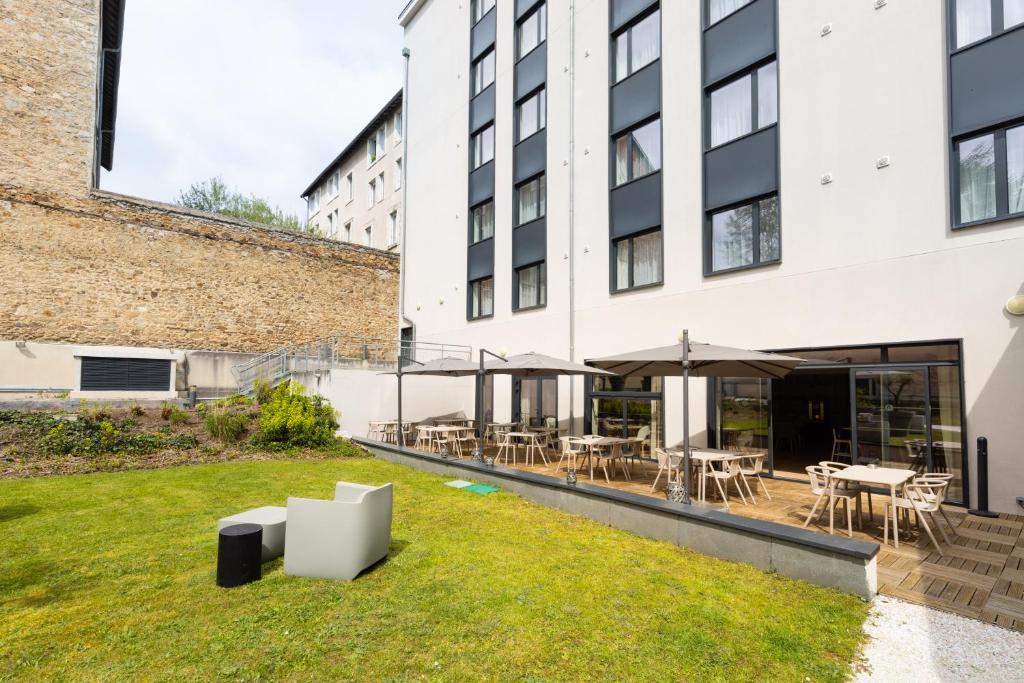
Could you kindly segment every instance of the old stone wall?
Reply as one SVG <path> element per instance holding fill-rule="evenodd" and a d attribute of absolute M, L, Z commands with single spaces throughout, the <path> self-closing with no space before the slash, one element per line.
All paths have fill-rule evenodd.
<path fill-rule="evenodd" d="M 92 184 L 100 10 L 98 0 L 0 0 L 0 339 L 239 351 L 262 351 L 331 334 L 395 338 L 397 328 L 398 256 L 381 251 L 278 231 L 249 223 L 93 190 Z"/>

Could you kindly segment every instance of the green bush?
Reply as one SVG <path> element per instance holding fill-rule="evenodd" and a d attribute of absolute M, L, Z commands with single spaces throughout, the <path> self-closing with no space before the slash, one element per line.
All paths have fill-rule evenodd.
<path fill-rule="evenodd" d="M 258 431 L 253 440 L 254 444 L 277 449 L 291 447 L 315 447 L 331 445 L 335 442 L 335 432 L 338 427 L 333 407 L 321 396 L 307 396 L 299 383 L 285 382 L 274 389 L 269 400 L 261 405 Z"/>
<path fill-rule="evenodd" d="M 200 416 L 204 416 L 207 412 L 209 408 L 208 404 L 204 402 L 196 404 L 196 411 Z"/>
<path fill-rule="evenodd" d="M 232 412 L 223 407 L 216 407 L 207 411 L 204 420 L 206 429 L 210 435 L 219 440 L 226 442 L 234 442 L 239 440 L 245 432 L 251 416 L 245 413 Z"/>
<path fill-rule="evenodd" d="M 140 405 L 136 403 L 132 403 L 129 408 L 129 414 L 136 417 L 140 417 L 145 415 L 146 413 L 145 409 Z"/>
<path fill-rule="evenodd" d="M 175 425 L 184 423 L 188 421 L 189 417 L 188 413 L 172 403 L 168 402 L 164 402 L 161 407 L 161 418 Z"/>
<path fill-rule="evenodd" d="M 217 406 L 247 406 L 252 405 L 257 402 L 251 397 L 240 394 L 235 394 L 215 401 Z"/>
<path fill-rule="evenodd" d="M 96 420 L 88 416 L 81 416 L 76 420 L 58 420 L 39 441 L 40 448 L 47 453 L 59 455 L 92 456 L 103 454 L 115 454 L 140 455 L 149 453 L 167 446 L 167 439 L 159 434 L 129 431 L 134 422 L 116 424 L 108 420 Z"/>
<path fill-rule="evenodd" d="M 268 403 L 273 399 L 274 389 L 270 384 L 263 380 L 258 379 L 253 382 L 253 391 L 256 403 L 262 406 L 263 405 Z"/>

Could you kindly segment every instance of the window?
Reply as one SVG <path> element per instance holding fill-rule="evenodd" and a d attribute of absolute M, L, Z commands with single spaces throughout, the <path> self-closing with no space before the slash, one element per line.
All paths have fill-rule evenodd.
<path fill-rule="evenodd" d="M 955 47 L 958 49 L 1010 29 L 1024 22 L 1024 0 L 951 0 L 955 5 Z"/>
<path fill-rule="evenodd" d="M 327 236 L 332 236 L 334 231 L 334 223 L 335 217 L 333 212 L 328 214 L 327 219 Z"/>
<path fill-rule="evenodd" d="M 545 216 L 546 206 L 546 198 L 545 177 L 542 175 L 521 185 L 516 188 L 517 225 L 521 225 Z"/>
<path fill-rule="evenodd" d="M 319 189 L 315 189 L 307 198 L 307 209 L 309 216 L 315 215 L 319 210 L 319 204 L 320 196 Z"/>
<path fill-rule="evenodd" d="M 475 169 L 493 160 L 494 156 L 494 126 L 491 124 L 473 135 L 471 141 L 472 168 Z"/>
<path fill-rule="evenodd" d="M 513 376 L 512 389 L 512 417 L 514 422 L 522 421 L 530 426 L 557 427 L 558 407 L 557 392 L 559 379 L 555 376 L 537 377 L 519 377 Z"/>
<path fill-rule="evenodd" d="M 339 183 L 339 176 L 338 171 L 330 175 L 326 184 L 326 196 L 329 198 L 333 198 L 338 195 Z"/>
<path fill-rule="evenodd" d="M 773 61 L 741 77 L 711 91 L 709 120 L 710 146 L 715 147 L 759 129 L 777 123 L 778 94 L 777 85 L 777 64 Z M 756 100 L 757 106 L 752 105 Z"/>
<path fill-rule="evenodd" d="M 476 243 L 493 237 L 494 231 L 494 205 L 493 200 L 477 206 L 472 209 L 472 228 L 471 243 Z"/>
<path fill-rule="evenodd" d="M 345 183 L 346 191 L 346 201 L 348 202 L 353 200 L 354 196 L 354 188 L 353 175 L 351 172 L 347 174 Z"/>
<path fill-rule="evenodd" d="M 352 238 L 351 231 L 352 225 L 351 221 L 345 223 L 343 231 L 343 239 L 347 242 L 351 242 Z"/>
<path fill-rule="evenodd" d="M 394 180 L 394 189 L 397 190 L 401 188 L 402 184 L 402 159 L 395 159 Z"/>
<path fill-rule="evenodd" d="M 613 38 L 615 59 L 615 81 L 618 82 L 660 58 L 661 41 L 660 36 L 660 10 L 657 10 L 619 33 Z"/>
<path fill-rule="evenodd" d="M 476 96 L 493 83 L 495 79 L 495 51 L 492 49 L 473 63 L 472 68 L 473 90 L 473 96 Z"/>
<path fill-rule="evenodd" d="M 661 169 L 661 129 L 660 118 L 619 136 L 614 142 L 615 158 L 615 182 L 616 186 L 647 175 Z"/>
<path fill-rule="evenodd" d="M 376 146 L 381 156 L 386 152 L 386 124 L 379 127 L 376 133 Z"/>
<path fill-rule="evenodd" d="M 470 319 L 476 319 L 493 315 L 493 278 L 488 277 L 470 283 Z"/>
<path fill-rule="evenodd" d="M 381 172 L 378 177 L 377 182 L 375 187 L 376 191 L 376 196 L 375 198 L 376 202 L 380 202 L 384 200 L 385 188 L 385 177 L 383 172 Z"/>
<path fill-rule="evenodd" d="M 395 245 L 399 243 L 399 232 L 398 213 L 396 209 L 389 214 L 389 246 Z"/>
<path fill-rule="evenodd" d="M 546 37 L 546 3 L 541 5 L 524 19 L 517 27 L 517 59 L 521 59 L 542 43 Z"/>
<path fill-rule="evenodd" d="M 710 214 L 710 272 L 720 272 L 774 262 L 780 260 L 780 234 L 777 196 L 771 196 L 752 203 Z"/>
<path fill-rule="evenodd" d="M 372 246 L 372 235 L 373 231 L 372 229 L 372 225 L 367 225 L 364 230 L 364 240 L 363 244 L 366 246 Z"/>
<path fill-rule="evenodd" d="M 393 122 L 393 132 L 396 143 L 401 141 L 403 136 L 403 112 L 400 108 L 394 115 Z"/>
<path fill-rule="evenodd" d="M 965 224 L 990 219 L 999 218 L 1024 212 L 1024 124 L 1015 127 L 961 140 L 956 143 L 956 153 L 959 190 L 959 224 Z M 1005 164 L 1002 157 L 1005 152 Z"/>
<path fill-rule="evenodd" d="M 751 0 L 708 0 L 708 24 L 709 26 L 719 21 L 737 10 L 753 1 Z"/>
<path fill-rule="evenodd" d="M 544 262 L 517 269 L 515 273 L 516 289 L 517 298 L 516 309 L 520 310 L 530 308 L 544 306 L 546 302 L 546 287 Z"/>
<path fill-rule="evenodd" d="M 496 0 L 472 0 L 471 13 L 473 23 L 477 22 L 492 9 L 495 8 Z"/>
<path fill-rule="evenodd" d="M 368 206 L 372 207 L 375 203 L 376 193 L 377 195 L 376 184 L 376 179 L 371 179 L 368 183 Z"/>
<path fill-rule="evenodd" d="M 660 230 L 621 239 L 614 243 L 615 274 L 614 289 L 616 291 L 660 283 L 662 279 L 662 234 Z"/>
<path fill-rule="evenodd" d="M 367 162 L 368 166 L 373 164 L 380 156 L 383 156 L 386 150 L 385 144 L 386 134 L 386 125 L 382 125 L 376 132 L 367 142 Z"/>
<path fill-rule="evenodd" d="M 517 141 L 522 141 L 542 129 L 546 127 L 546 91 L 542 89 L 519 104 L 516 108 L 516 120 L 518 128 L 518 136 Z"/>

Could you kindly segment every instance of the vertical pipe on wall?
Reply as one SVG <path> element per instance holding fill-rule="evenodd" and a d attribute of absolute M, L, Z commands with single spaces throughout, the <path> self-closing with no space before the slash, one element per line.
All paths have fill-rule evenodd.
<path fill-rule="evenodd" d="M 408 210 L 407 197 L 408 184 L 407 179 L 408 166 L 409 114 L 409 74 L 411 51 L 407 48 L 403 48 L 402 52 L 403 62 L 402 117 L 402 164 L 401 173 L 402 177 L 401 242 L 399 251 L 400 259 L 399 314 L 398 327 L 398 347 L 401 354 L 402 327 L 407 320 L 405 316 L 405 299 L 407 223 Z"/>
<path fill-rule="evenodd" d="M 574 147 L 575 137 L 575 49 L 575 0 L 569 0 L 569 86 L 568 91 L 570 96 L 569 109 L 569 133 L 568 137 L 569 185 L 568 227 L 569 237 L 568 260 L 569 278 L 569 361 L 575 363 L 575 275 L 574 270 L 575 254 L 574 215 L 575 151 Z M 575 435 L 575 376 L 569 376 L 569 435 Z"/>

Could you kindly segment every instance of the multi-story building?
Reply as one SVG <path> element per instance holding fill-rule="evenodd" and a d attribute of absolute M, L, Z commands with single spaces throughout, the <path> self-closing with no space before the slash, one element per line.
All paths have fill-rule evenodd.
<path fill-rule="evenodd" d="M 401 240 L 403 161 L 403 121 L 402 94 L 400 90 L 367 125 L 313 181 L 301 196 L 307 203 L 307 220 L 326 237 L 386 250 L 396 250 Z"/>
<path fill-rule="evenodd" d="M 786 351 L 810 361 L 784 380 L 692 380 L 691 395 L 706 387 L 707 399 L 690 403 L 697 442 L 764 447 L 775 476 L 801 478 L 805 466 L 847 449 L 855 460 L 905 464 L 955 474 L 950 499 L 976 502 L 976 437 L 988 438 L 991 507 L 1010 512 L 1024 491 L 1024 470 L 1017 457 L 1024 439 L 1024 298 L 1024 3 L 1020 0 L 821 0 L 814 2 L 755 0 L 548 2 L 540 0 L 411 1 L 400 16 L 408 52 L 408 238 L 403 247 L 403 314 L 417 337 L 515 353 L 532 350 L 577 360 L 675 343 L 685 327 L 694 339 L 747 348 Z M 496 419 L 572 418 L 577 430 L 649 435 L 650 447 L 681 440 L 681 379 L 655 377 L 607 381 L 497 378 L 482 398 Z"/>

